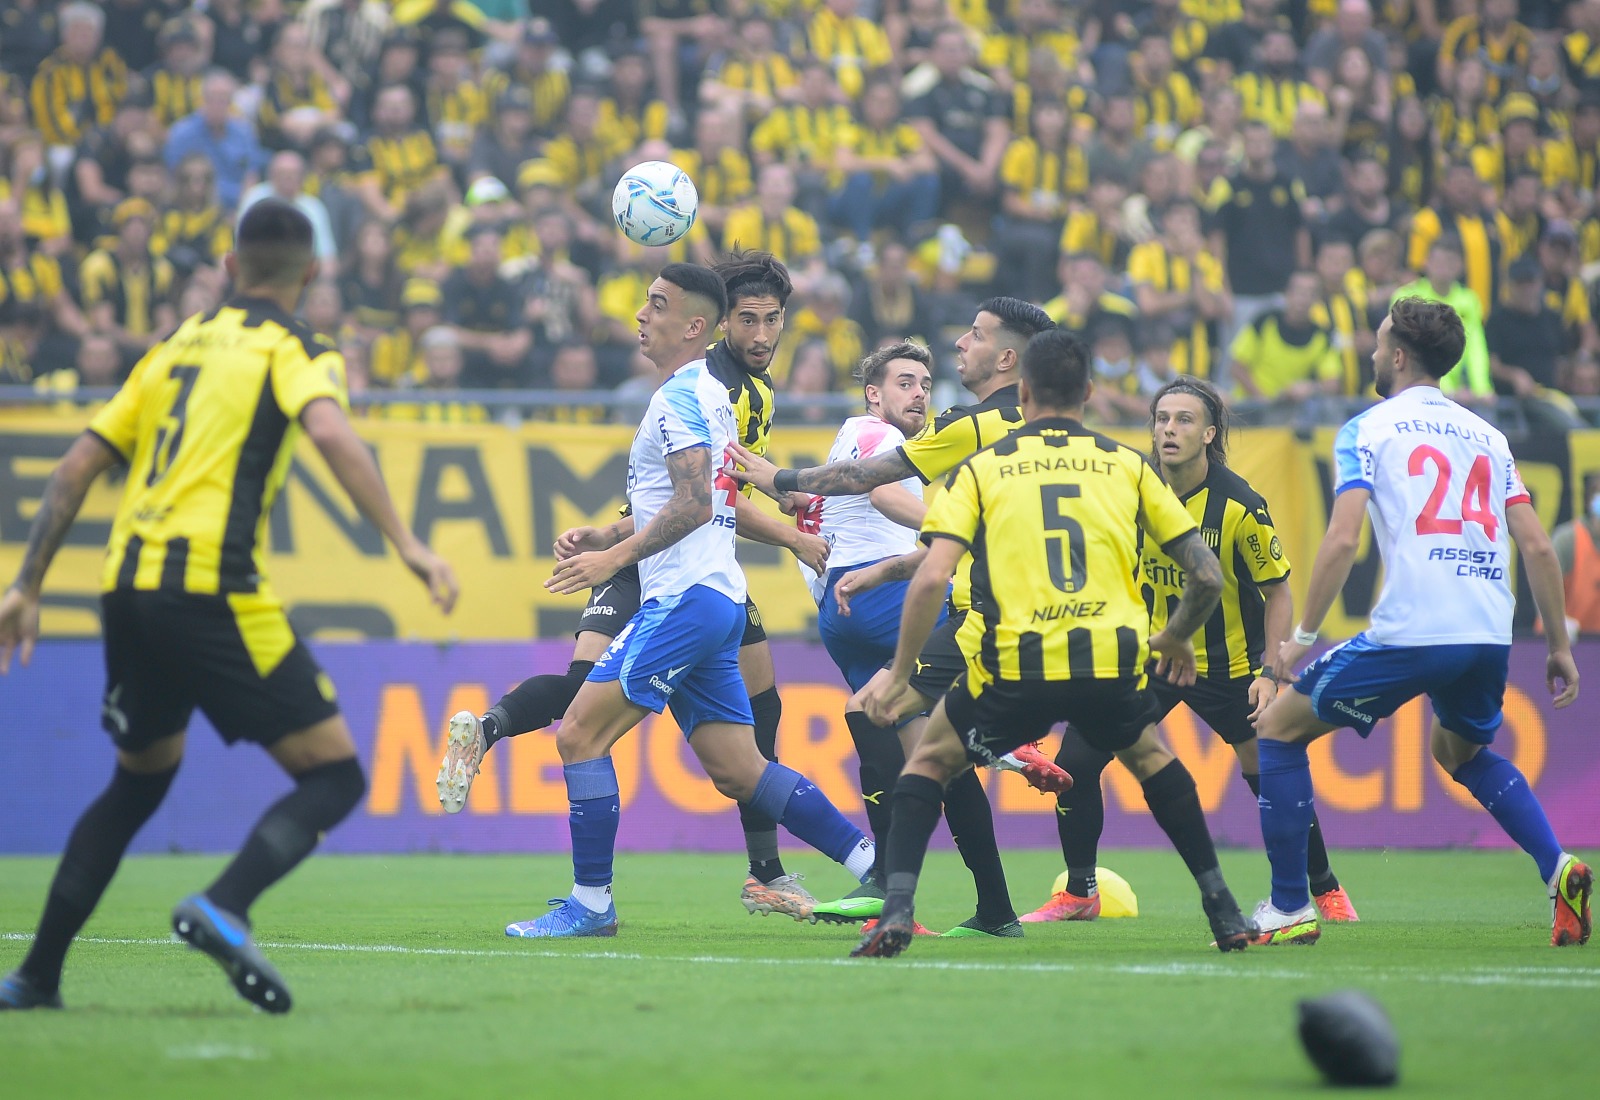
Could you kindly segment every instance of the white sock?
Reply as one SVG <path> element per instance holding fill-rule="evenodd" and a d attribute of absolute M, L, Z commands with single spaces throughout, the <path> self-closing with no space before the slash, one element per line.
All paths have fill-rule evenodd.
<path fill-rule="evenodd" d="M 612 888 L 610 884 L 603 886 L 587 886 L 575 884 L 571 892 L 573 898 L 593 913 L 602 914 L 608 910 L 612 901 Z"/>
<path fill-rule="evenodd" d="M 847 857 L 844 865 L 861 883 L 865 881 L 875 861 L 875 847 L 871 840 L 864 837 L 857 846 Z"/>

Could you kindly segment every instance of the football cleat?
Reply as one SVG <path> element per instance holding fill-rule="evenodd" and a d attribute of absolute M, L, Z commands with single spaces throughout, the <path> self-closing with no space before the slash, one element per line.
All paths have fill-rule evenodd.
<path fill-rule="evenodd" d="M 60 1009 L 64 1007 L 58 990 L 47 994 L 42 992 L 27 978 L 19 972 L 14 972 L 0 980 L 0 1010 L 28 1010 L 41 1008 Z"/>
<path fill-rule="evenodd" d="M 1078 896 L 1066 891 L 1058 891 L 1043 905 L 1035 911 L 1022 915 L 1018 918 L 1021 923 L 1036 923 L 1062 921 L 1091 921 L 1097 919 L 1101 912 L 1101 900 L 1098 892 L 1086 898 Z"/>
<path fill-rule="evenodd" d="M 480 718 L 469 711 L 460 711 L 450 719 L 446 751 L 436 779 L 439 800 L 446 813 L 457 814 L 463 809 L 487 748 Z"/>
<path fill-rule="evenodd" d="M 883 916 L 885 893 L 883 887 L 870 877 L 853 891 L 836 901 L 816 903 L 813 907 L 811 915 L 812 923 L 858 923 Z"/>
<path fill-rule="evenodd" d="M 1256 926 L 1244 918 L 1231 892 L 1225 888 L 1220 893 L 1202 896 L 1203 909 L 1209 921 L 1214 938 L 1212 945 L 1225 952 L 1245 949 L 1251 942 L 1257 930 Z"/>
<path fill-rule="evenodd" d="M 857 946 L 851 952 L 851 957 L 892 957 L 901 953 L 908 947 L 915 933 L 916 925 L 912 903 L 907 900 L 887 908 L 881 918 L 874 923 L 870 932 L 865 932 Z"/>
<path fill-rule="evenodd" d="M 997 925 L 986 922 L 976 915 L 942 934 L 940 938 L 1023 938 L 1024 932 L 1019 921 L 1015 918 Z"/>
<path fill-rule="evenodd" d="M 570 896 L 548 900 L 552 911 L 534 920 L 510 924 L 505 929 L 506 936 L 514 938 L 552 938 L 607 937 L 615 936 L 619 924 L 614 904 L 609 904 L 605 913 L 596 913 Z"/>
<path fill-rule="evenodd" d="M 1256 930 L 1248 942 L 1258 945 L 1310 945 L 1315 943 L 1321 936 L 1318 910 L 1309 902 L 1302 908 L 1291 913 L 1286 913 L 1276 908 L 1269 898 L 1259 903 L 1251 917 Z"/>
<path fill-rule="evenodd" d="M 792 917 L 796 921 L 809 920 L 817 901 L 800 883 L 804 876 L 796 874 L 786 874 L 764 884 L 752 876 L 746 879 L 741 894 L 741 902 L 750 914 L 760 913 L 764 915 L 775 913 Z"/>
<path fill-rule="evenodd" d="M 1591 868 L 1569 855 L 1558 871 L 1550 891 L 1553 911 L 1553 927 L 1551 941 L 1553 946 L 1583 945 L 1588 942 L 1592 929 L 1591 904 L 1594 877 Z"/>
<path fill-rule="evenodd" d="M 183 899 L 172 912 L 172 928 L 179 939 L 212 958 L 230 978 L 235 989 L 241 997 L 266 1012 L 277 1014 L 289 1012 L 292 1004 L 290 993 L 282 978 L 253 942 L 248 924 L 243 918 L 216 907 L 202 894 Z"/>
<path fill-rule="evenodd" d="M 936 937 L 940 934 L 935 932 L 913 919 L 913 936 L 921 936 Z M 868 921 L 862 925 L 861 931 L 864 936 L 870 934 L 877 926 L 879 922 L 878 917 Z"/>
<path fill-rule="evenodd" d="M 1071 789 L 1073 782 L 1072 777 L 1040 751 L 1037 743 L 1030 743 L 1002 756 L 998 765 L 999 769 L 1019 772 L 1036 789 L 1042 793 L 1056 795 Z"/>
<path fill-rule="evenodd" d="M 1313 896 L 1313 902 L 1322 920 L 1333 923 L 1348 922 L 1359 922 L 1360 919 L 1350 900 L 1346 891 L 1341 885 L 1332 889 Z"/>

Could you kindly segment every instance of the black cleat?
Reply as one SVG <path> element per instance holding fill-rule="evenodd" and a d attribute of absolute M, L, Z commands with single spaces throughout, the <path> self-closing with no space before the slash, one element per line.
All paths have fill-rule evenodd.
<path fill-rule="evenodd" d="M 890 903 L 885 905 L 884 913 L 863 936 L 859 944 L 851 951 L 851 957 L 892 957 L 901 953 L 908 947 L 915 933 L 914 911 L 911 905 L 903 902 L 899 904 Z"/>
<path fill-rule="evenodd" d="M 1213 945 L 1223 952 L 1244 950 L 1257 933 L 1256 926 L 1244 917 L 1230 891 L 1224 889 L 1222 893 L 1202 896 L 1203 908 L 1208 918 L 1214 938 Z"/>
<path fill-rule="evenodd" d="M 14 972 L 0 980 L 0 1010 L 26 1010 L 42 1008 L 61 1010 L 64 1006 L 58 990 L 46 994 L 39 990 L 34 983 L 19 972 Z"/>
<path fill-rule="evenodd" d="M 215 960 L 228 975 L 240 996 L 264 1011 L 276 1014 L 289 1012 L 292 1003 L 290 993 L 282 978 L 253 942 L 246 922 L 241 918 L 218 908 L 202 895 L 194 895 L 179 903 L 172 913 L 172 925 L 177 937 Z"/>

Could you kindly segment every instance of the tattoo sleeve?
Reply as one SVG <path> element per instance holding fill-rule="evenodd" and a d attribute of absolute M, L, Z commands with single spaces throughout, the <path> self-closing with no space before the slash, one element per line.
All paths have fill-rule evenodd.
<path fill-rule="evenodd" d="M 1219 560 L 1196 531 L 1193 531 L 1165 550 L 1185 572 L 1184 590 L 1179 603 L 1168 618 L 1167 631 L 1179 637 L 1190 637 L 1201 627 L 1217 606 L 1224 587 L 1224 578 Z"/>
<path fill-rule="evenodd" d="M 928 552 L 927 547 L 921 547 L 911 553 L 882 562 L 879 566 L 883 582 L 907 580 L 914 576 Z"/>
<path fill-rule="evenodd" d="M 879 486 L 901 480 L 915 472 L 897 449 L 871 458 L 831 464 L 798 471 L 798 490 L 822 496 L 849 495 L 864 493 Z"/>
<path fill-rule="evenodd" d="M 642 531 L 638 531 L 626 542 L 631 562 L 636 562 L 670 547 L 710 521 L 713 513 L 712 500 L 713 483 L 710 461 L 710 447 L 693 446 L 667 456 L 666 463 L 674 494 L 662 509 Z"/>
<path fill-rule="evenodd" d="M 48 480 L 33 521 L 23 559 L 13 586 L 25 592 L 37 592 L 42 586 L 45 575 L 72 525 L 95 478 L 121 458 L 96 437 L 86 433 L 78 438 Z"/>

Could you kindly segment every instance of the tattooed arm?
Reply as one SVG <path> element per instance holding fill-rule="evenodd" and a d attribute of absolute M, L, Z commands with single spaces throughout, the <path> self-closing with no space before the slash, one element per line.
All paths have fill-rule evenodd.
<path fill-rule="evenodd" d="M 607 550 L 580 553 L 561 561 L 544 587 L 554 592 L 565 594 L 588 588 L 607 579 L 623 568 L 668 548 L 712 520 L 713 473 L 709 447 L 696 445 L 667 455 L 665 460 L 674 494 L 644 529 L 636 531 Z"/>
<path fill-rule="evenodd" d="M 24 556 L 16 579 L 0 599 L 0 672 L 8 671 L 12 650 L 20 648 L 21 663 L 28 664 L 39 629 L 39 598 L 45 576 L 73 523 L 93 482 L 99 475 L 121 461 L 121 456 L 99 436 L 85 431 L 74 442 L 48 480 L 34 518 Z"/>
<path fill-rule="evenodd" d="M 850 602 L 852 598 L 883 584 L 909 579 L 914 576 L 928 552 L 927 546 L 920 546 L 917 550 L 905 555 L 884 560 L 871 565 L 845 573 L 835 583 L 835 596 L 841 615 L 850 615 Z"/>
<path fill-rule="evenodd" d="M 1205 543 L 1196 529 L 1164 549 L 1185 573 L 1184 590 L 1180 601 L 1169 616 L 1166 627 L 1150 639 L 1150 650 L 1161 655 L 1156 672 L 1179 686 L 1192 684 L 1197 676 L 1192 637 L 1217 607 L 1224 585 L 1224 578 L 1219 560 Z"/>
<path fill-rule="evenodd" d="M 734 448 L 741 469 L 732 470 L 732 476 L 742 482 L 753 484 L 767 495 L 776 497 L 782 493 L 797 491 L 823 496 L 862 494 L 883 485 L 899 481 L 916 473 L 897 448 L 870 458 L 847 462 L 838 462 L 797 471 L 780 469 L 770 462 L 735 443 Z"/>

